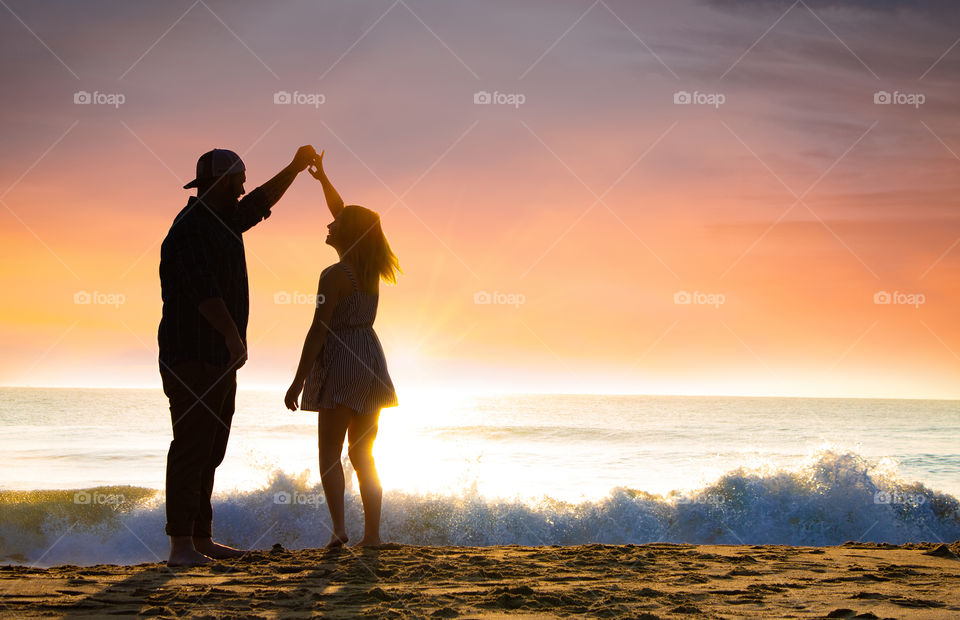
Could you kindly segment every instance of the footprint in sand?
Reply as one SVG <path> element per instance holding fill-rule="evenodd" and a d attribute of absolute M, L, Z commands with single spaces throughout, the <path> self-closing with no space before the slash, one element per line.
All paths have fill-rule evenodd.
<path fill-rule="evenodd" d="M 941 608 L 946 606 L 946 604 L 940 601 L 895 596 L 888 598 L 890 602 L 902 607 L 915 608 Z"/>
<path fill-rule="evenodd" d="M 831 611 L 824 617 L 829 618 L 853 618 L 858 614 L 854 610 L 846 608 L 839 608 Z"/>

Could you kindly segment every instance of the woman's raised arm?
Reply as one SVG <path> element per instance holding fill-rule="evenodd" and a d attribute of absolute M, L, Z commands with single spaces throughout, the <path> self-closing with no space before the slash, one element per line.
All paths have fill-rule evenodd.
<path fill-rule="evenodd" d="M 325 151 L 321 151 L 320 155 L 316 158 L 312 167 L 308 169 L 312 176 L 321 182 L 325 198 L 329 209 L 335 219 L 344 208 L 344 202 L 328 178 L 323 168 L 323 158 Z"/>

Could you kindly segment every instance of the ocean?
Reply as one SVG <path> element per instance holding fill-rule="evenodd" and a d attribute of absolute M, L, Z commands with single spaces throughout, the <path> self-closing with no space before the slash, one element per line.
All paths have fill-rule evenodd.
<path fill-rule="evenodd" d="M 401 406 L 383 411 L 374 453 L 384 490 L 382 537 L 389 542 L 445 545 L 554 544 L 675 542 L 696 543 L 832 545 L 851 540 L 898 543 L 919 541 L 950 542 L 960 538 L 960 401 L 593 395 L 461 395 L 400 393 Z M 88 389 L 0 388 L 0 562 L 40 565 L 155 562 L 165 558 L 163 487 L 166 452 L 172 434 L 166 400 L 159 389 Z M 286 411 L 281 391 L 240 391 L 227 457 L 218 472 L 214 505 L 215 537 L 229 544 L 266 549 L 277 542 L 290 549 L 322 546 L 329 538 L 329 519 L 318 474 L 316 413 Z M 355 541 L 362 533 L 362 508 L 345 450 L 348 532 Z"/>

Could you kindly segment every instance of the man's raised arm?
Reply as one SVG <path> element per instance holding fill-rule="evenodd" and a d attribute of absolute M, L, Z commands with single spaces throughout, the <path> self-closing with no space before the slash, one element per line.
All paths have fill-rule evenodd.
<path fill-rule="evenodd" d="M 298 149 L 292 161 L 272 178 L 246 195 L 239 203 L 239 212 L 242 232 L 246 230 L 270 215 L 270 209 L 279 201 L 298 174 L 307 168 L 317 156 L 313 146 L 305 145 Z"/>

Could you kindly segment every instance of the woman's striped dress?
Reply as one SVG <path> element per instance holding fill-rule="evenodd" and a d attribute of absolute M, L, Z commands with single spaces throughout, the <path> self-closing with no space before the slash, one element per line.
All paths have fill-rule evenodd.
<path fill-rule="evenodd" d="M 348 267 L 341 262 L 340 266 L 345 270 L 353 285 L 354 291 L 339 300 L 332 316 L 323 348 L 305 381 L 301 409 L 311 411 L 333 409 L 342 404 L 361 414 L 377 413 L 381 408 L 394 406 L 398 404 L 393 384 L 389 375 L 382 347 L 373 327 L 378 305 L 378 294 L 359 290 L 356 280 Z"/>

